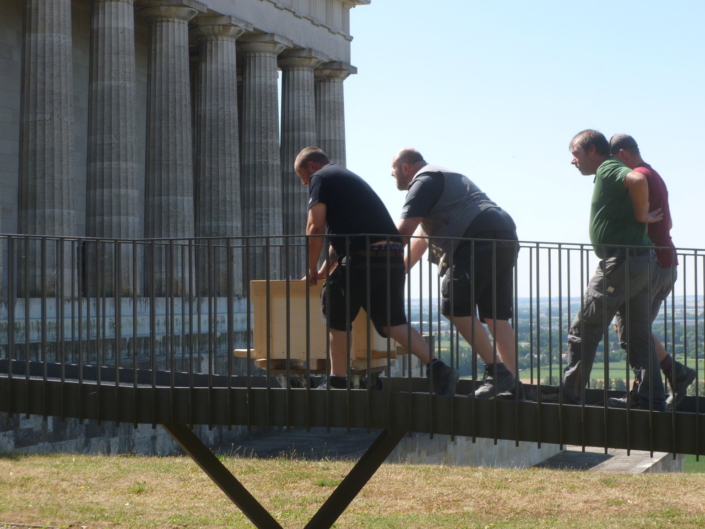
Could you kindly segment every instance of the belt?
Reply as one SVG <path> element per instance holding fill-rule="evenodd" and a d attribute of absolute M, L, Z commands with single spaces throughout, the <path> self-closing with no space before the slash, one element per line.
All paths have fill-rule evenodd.
<path fill-rule="evenodd" d="M 359 250 L 351 253 L 357 256 L 382 257 L 403 257 L 404 253 L 403 246 L 400 244 L 391 243 L 393 244 L 374 245 L 367 249 Z"/>
<path fill-rule="evenodd" d="M 352 253 L 357 256 L 382 257 L 388 257 L 386 256 L 395 257 L 403 257 L 405 251 L 401 250 L 371 250 L 360 250 Z"/>

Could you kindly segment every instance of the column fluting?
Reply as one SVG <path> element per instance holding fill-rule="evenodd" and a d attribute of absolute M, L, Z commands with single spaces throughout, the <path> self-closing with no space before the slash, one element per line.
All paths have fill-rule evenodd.
<path fill-rule="evenodd" d="M 346 163 L 344 94 L 343 81 L 352 73 L 358 72 L 355 67 L 343 62 L 335 61 L 326 63 L 315 70 L 316 82 L 316 110 L 318 146 L 327 153 L 331 161 L 345 167 Z"/>
<path fill-rule="evenodd" d="M 89 94 L 89 108 L 86 236 L 99 238 L 136 239 L 144 237 L 144 226 L 142 218 L 143 196 L 139 186 L 136 153 L 137 136 L 136 125 L 136 87 L 134 25 L 134 0 L 94 0 L 91 30 L 91 68 Z M 120 242 L 120 263 L 116 261 L 113 243 L 100 243 L 101 250 L 88 252 L 86 269 L 97 266 L 96 273 L 90 273 L 89 290 L 107 295 L 115 292 L 116 266 L 120 266 L 120 294 L 130 295 L 133 288 L 138 288 L 139 274 L 133 268 L 133 245 Z"/>
<path fill-rule="evenodd" d="M 198 12 L 195 8 L 176 5 L 146 7 L 139 12 L 149 21 L 148 78 L 148 113 L 147 117 L 145 235 L 149 238 L 194 237 L 194 197 L 192 145 L 192 116 L 189 72 L 188 23 Z M 175 249 L 164 243 L 159 243 L 149 261 L 154 268 L 154 287 L 157 295 L 186 292 L 190 281 L 183 250 L 179 248 Z"/>
<path fill-rule="evenodd" d="M 243 55 L 244 68 L 243 75 L 243 100 L 241 168 L 241 194 L 243 234 L 247 236 L 269 236 L 282 234 L 282 203 L 280 161 L 277 73 L 277 55 L 292 44 L 280 36 L 269 34 L 249 34 L 242 38 L 238 47 Z M 279 278 L 281 274 L 280 253 L 274 249 L 267 253 L 265 239 L 252 240 L 249 279 L 260 279 L 266 277 L 266 260 L 269 259 L 269 278 Z M 270 245 L 277 245 L 282 241 L 270 240 Z"/>
<path fill-rule="evenodd" d="M 325 55 L 310 49 L 298 49 L 284 52 L 279 57 L 278 63 L 283 72 L 282 89 L 281 142 L 281 176 L 283 233 L 287 235 L 301 235 L 305 233 L 307 213 L 308 189 L 302 186 L 293 166 L 296 156 L 304 147 L 316 145 L 316 117 L 314 69 L 328 59 Z M 304 239 L 291 239 L 292 245 L 289 249 L 288 271 L 285 264 L 284 274 L 294 278 L 301 278 L 306 272 L 305 252 L 303 248 Z"/>
<path fill-rule="evenodd" d="M 22 81 L 20 170 L 19 175 L 19 231 L 26 234 L 41 235 L 76 236 L 74 153 L 73 64 L 72 53 L 71 0 L 26 0 L 25 5 L 25 24 Z M 70 250 L 57 252 L 57 245 L 51 241 L 43 252 L 38 241 L 30 241 L 29 252 L 25 255 L 27 276 L 20 279 L 21 292 L 29 296 L 56 295 L 58 287 L 70 288 Z M 45 282 L 41 276 L 41 266 L 46 266 Z M 60 261 L 60 255 L 64 257 L 63 266 Z"/>
<path fill-rule="evenodd" d="M 196 237 L 233 238 L 242 236 L 242 226 L 240 192 L 240 165 L 238 121 L 236 40 L 250 24 L 237 25 L 232 17 L 198 17 L 192 33 L 198 38 L 198 85 L 196 108 L 196 194 L 197 204 Z M 205 272 L 199 275 L 199 291 L 207 290 L 214 294 L 241 293 L 242 279 L 242 256 L 232 247 L 241 245 L 241 240 L 231 241 L 230 256 L 226 250 L 228 242 L 221 240 L 213 243 L 214 250 L 199 253 L 199 268 Z M 231 283 L 228 283 L 227 268 L 228 257 L 233 261 Z M 210 272 L 210 268 L 215 270 L 214 278 Z M 207 266 L 200 266 L 202 260 Z"/>

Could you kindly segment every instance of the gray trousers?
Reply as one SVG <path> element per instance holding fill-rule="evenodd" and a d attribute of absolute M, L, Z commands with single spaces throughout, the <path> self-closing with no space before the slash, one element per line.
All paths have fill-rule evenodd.
<path fill-rule="evenodd" d="M 581 403 L 581 389 L 589 380 L 597 348 L 604 335 L 605 331 L 615 315 L 625 324 L 624 334 L 621 338 L 627 345 L 629 362 L 638 384 L 639 408 L 649 408 L 649 393 L 652 393 L 654 411 L 665 410 L 665 396 L 657 354 L 652 342 L 651 331 L 652 316 L 651 311 L 653 286 L 659 273 L 659 266 L 653 253 L 649 250 L 648 255 L 636 255 L 613 257 L 600 261 L 584 295 L 583 310 L 578 313 L 571 326 L 568 337 L 568 365 L 564 374 L 564 402 Z"/>

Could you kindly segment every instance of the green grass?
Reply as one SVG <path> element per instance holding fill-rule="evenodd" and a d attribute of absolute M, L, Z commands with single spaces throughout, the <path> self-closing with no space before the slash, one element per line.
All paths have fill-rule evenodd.
<path fill-rule="evenodd" d="M 608 474 L 538 469 L 498 469 L 384 464 L 335 525 L 337 529 L 379 528 L 390 529 L 502 528 L 506 529 L 551 528 L 692 528 L 705 526 L 705 515 L 701 504 L 705 494 L 705 474 Z M 70 455 L 0 457 L 0 527 L 8 523 L 69 528 L 252 528 L 246 518 L 188 457 L 111 457 Z M 303 528 L 354 464 L 337 461 L 311 461 L 286 459 L 262 460 L 224 456 L 222 462 L 285 528 Z M 686 460 L 687 472 L 699 472 L 705 461 L 695 464 L 694 457 Z"/>
<path fill-rule="evenodd" d="M 705 473 L 705 455 L 700 456 L 700 461 L 696 461 L 696 456 L 692 455 L 686 455 L 684 462 L 684 472 L 689 473 Z"/>

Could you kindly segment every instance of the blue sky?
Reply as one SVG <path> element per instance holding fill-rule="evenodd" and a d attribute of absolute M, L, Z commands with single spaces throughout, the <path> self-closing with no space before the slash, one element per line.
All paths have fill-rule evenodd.
<path fill-rule="evenodd" d="M 660 172 L 668 185 L 674 224 L 672 233 L 676 246 L 705 248 L 705 232 L 701 227 L 705 184 L 698 155 L 705 149 L 703 127 L 705 120 L 705 2 L 699 0 L 653 1 L 621 0 L 582 2 L 570 0 L 434 0 L 373 0 L 370 5 L 357 7 L 351 12 L 352 62 L 360 71 L 345 82 L 348 167 L 365 178 L 377 190 L 395 219 L 399 216 L 405 194 L 396 190 L 390 174 L 391 157 L 400 147 L 417 146 L 428 161 L 465 173 L 514 218 L 521 241 L 589 242 L 587 226 L 593 177 L 582 176 L 570 164 L 568 142 L 576 132 L 593 127 L 609 136 L 617 132 L 631 133 L 640 145 L 644 158 Z"/>

